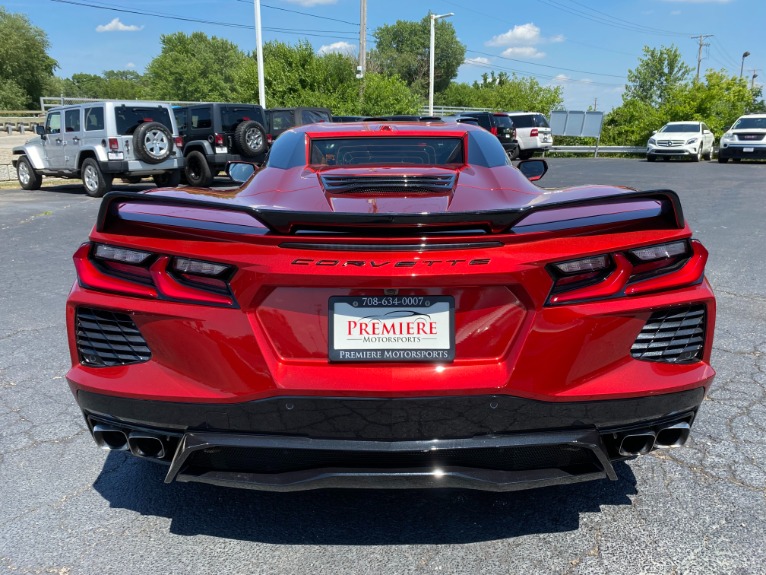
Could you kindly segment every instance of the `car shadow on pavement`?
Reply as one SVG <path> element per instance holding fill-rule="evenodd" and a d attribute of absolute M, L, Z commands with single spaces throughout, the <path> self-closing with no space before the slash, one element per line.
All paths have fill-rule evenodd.
<path fill-rule="evenodd" d="M 631 505 L 630 495 L 637 494 L 635 475 L 626 463 L 615 464 L 618 481 L 606 480 L 516 492 L 500 493 L 463 490 L 318 490 L 289 493 L 271 493 L 191 483 L 163 484 L 166 467 L 112 451 L 93 487 L 114 508 L 126 509 L 145 515 L 171 518 L 170 533 L 183 536 L 202 535 L 272 544 L 353 545 L 439 544 L 466 543 L 512 538 L 532 534 L 577 531 L 581 513 L 600 511 L 602 506 Z"/>

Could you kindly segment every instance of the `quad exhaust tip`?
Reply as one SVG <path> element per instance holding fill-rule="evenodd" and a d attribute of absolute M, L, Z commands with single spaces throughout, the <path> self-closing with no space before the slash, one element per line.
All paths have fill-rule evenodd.
<path fill-rule="evenodd" d="M 126 433 L 119 429 L 104 425 L 95 425 L 93 428 L 93 436 L 98 446 L 105 450 L 116 451 L 124 451 L 128 449 L 128 438 Z"/>
<path fill-rule="evenodd" d="M 655 444 L 657 448 L 670 448 L 684 445 L 690 434 L 690 425 L 686 422 L 681 422 L 662 429 L 657 432 Z"/>
<path fill-rule="evenodd" d="M 620 455 L 627 456 L 643 455 L 651 451 L 654 447 L 656 437 L 654 432 L 649 431 L 630 434 L 624 436 L 620 444 L 619 451 Z"/>
<path fill-rule="evenodd" d="M 165 446 L 161 439 L 155 436 L 138 432 L 131 432 L 128 437 L 128 445 L 130 450 L 133 455 L 140 457 L 161 459 L 165 457 Z"/>

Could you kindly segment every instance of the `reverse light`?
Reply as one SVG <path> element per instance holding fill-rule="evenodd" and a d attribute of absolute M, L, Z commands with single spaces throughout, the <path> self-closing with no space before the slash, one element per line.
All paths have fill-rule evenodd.
<path fill-rule="evenodd" d="M 680 241 L 635 249 L 628 252 L 641 261 L 649 261 L 672 257 L 686 254 L 688 249 L 686 241 Z"/>
<path fill-rule="evenodd" d="M 149 252 L 140 251 L 102 244 L 98 244 L 95 248 L 95 255 L 97 258 L 125 263 L 132 264 L 141 264 L 147 260 L 152 254 Z"/>
<path fill-rule="evenodd" d="M 609 265 L 609 257 L 604 255 L 554 264 L 555 268 L 562 273 L 567 275 L 572 274 L 605 270 Z"/>
<path fill-rule="evenodd" d="M 174 258 L 173 269 L 178 272 L 185 273 L 208 276 L 217 276 L 229 269 L 229 266 L 185 258 Z"/>

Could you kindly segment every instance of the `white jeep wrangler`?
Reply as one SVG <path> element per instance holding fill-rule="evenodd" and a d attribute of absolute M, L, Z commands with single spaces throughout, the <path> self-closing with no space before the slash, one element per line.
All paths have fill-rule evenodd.
<path fill-rule="evenodd" d="M 170 105 L 166 103 L 135 101 L 107 101 L 85 103 L 53 108 L 47 112 L 45 125 L 37 128 L 38 136 L 13 149 L 13 162 L 21 187 L 28 190 L 40 189 L 43 175 L 70 178 L 81 178 L 87 195 L 100 198 L 111 189 L 113 178 L 117 176 L 131 183 L 138 182 L 142 177 L 151 176 L 157 186 L 172 187 L 179 185 L 183 164 L 182 145 Z"/>

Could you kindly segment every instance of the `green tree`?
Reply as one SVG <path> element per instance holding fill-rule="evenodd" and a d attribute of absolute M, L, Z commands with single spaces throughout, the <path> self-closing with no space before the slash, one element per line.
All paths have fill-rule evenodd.
<path fill-rule="evenodd" d="M 315 106 L 328 107 L 336 114 L 369 115 L 403 113 L 415 113 L 419 104 L 419 99 L 401 79 L 368 72 L 362 81 L 355 79 L 356 60 L 348 55 L 338 54 L 317 55 L 310 44 L 304 41 L 294 45 L 274 41 L 264 45 L 264 76 L 267 107 Z M 235 99 L 242 101 L 256 101 L 258 92 L 256 61 L 251 56 L 248 65 L 240 69 L 233 87 Z"/>
<path fill-rule="evenodd" d="M 25 15 L 10 13 L 0 6 L 0 107 L 5 109 L 20 108 L 37 108 L 47 82 L 53 75 L 54 69 L 58 67 L 57 62 L 48 55 L 49 44 L 45 31 L 32 25 Z"/>
<path fill-rule="evenodd" d="M 691 73 L 692 69 L 683 62 L 680 52 L 676 46 L 656 48 L 643 47 L 644 57 L 639 59 L 639 65 L 633 70 L 629 70 L 627 76 L 629 80 L 622 98 L 626 100 L 637 99 L 655 105 L 661 105 L 667 98 L 670 92 L 687 81 Z"/>
<path fill-rule="evenodd" d="M 149 63 L 145 76 L 146 86 L 144 92 L 145 97 L 152 99 L 192 101 L 231 101 L 232 90 L 236 78 L 247 61 L 247 57 L 238 47 L 228 40 L 208 36 L 201 32 L 195 32 L 189 35 L 180 32 L 161 36 L 161 53 Z"/>
<path fill-rule="evenodd" d="M 424 97 L 427 97 L 429 76 L 430 14 L 418 22 L 400 20 L 391 25 L 384 25 L 376 29 L 373 34 L 376 41 L 376 48 L 371 52 L 369 60 L 371 70 L 389 76 L 398 76 L 417 93 Z M 465 45 L 458 40 L 454 27 L 448 20 L 440 19 L 435 22 L 435 69 L 434 92 L 442 92 L 457 75 L 458 69 L 465 59 Z"/>
<path fill-rule="evenodd" d="M 440 105 L 483 108 L 487 108 L 497 111 L 528 110 L 541 112 L 546 114 L 562 105 L 563 101 L 562 90 L 561 86 L 551 87 L 542 86 L 535 78 L 522 78 L 502 72 L 496 75 L 492 72 L 482 76 L 481 82 L 475 82 L 471 85 L 460 83 L 451 83 L 445 91 L 435 97 L 435 102 Z"/>

